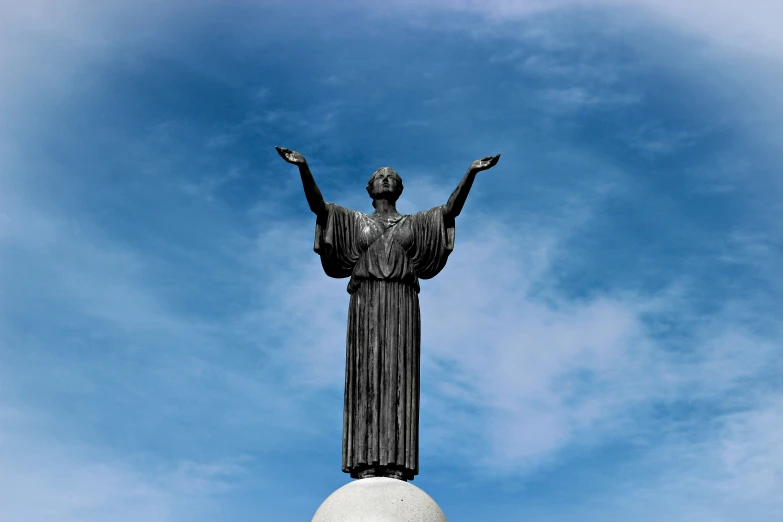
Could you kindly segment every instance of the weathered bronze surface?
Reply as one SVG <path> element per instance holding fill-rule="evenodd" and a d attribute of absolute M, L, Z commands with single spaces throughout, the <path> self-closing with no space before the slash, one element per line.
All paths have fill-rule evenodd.
<path fill-rule="evenodd" d="M 369 215 L 325 202 L 304 157 L 294 151 L 277 146 L 277 151 L 284 160 L 298 167 L 309 207 L 316 216 L 315 250 L 327 275 L 336 278 L 350 278 L 348 289 L 350 296 L 346 348 L 346 368 L 344 405 L 342 469 L 356 479 L 381 475 L 410 481 L 419 471 L 418 437 L 420 381 L 420 350 L 419 279 L 430 279 L 442 270 L 454 246 L 455 218 L 459 215 L 478 172 L 492 168 L 499 160 L 500 155 L 486 157 L 473 162 L 445 205 L 409 215 L 399 215 L 395 204 L 403 190 L 402 179 L 392 168 L 382 167 L 374 172 L 366 186 L 376 211 Z"/>

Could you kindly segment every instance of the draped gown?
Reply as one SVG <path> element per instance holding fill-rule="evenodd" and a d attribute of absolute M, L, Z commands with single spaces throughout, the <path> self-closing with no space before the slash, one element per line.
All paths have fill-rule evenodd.
<path fill-rule="evenodd" d="M 399 470 L 408 481 L 419 471 L 418 448 L 420 366 L 419 279 L 430 279 L 442 270 L 454 245 L 455 229 L 453 219 L 446 218 L 442 205 L 426 211 L 385 220 L 328 202 L 326 215 L 317 220 L 314 249 L 319 254 L 325 274 L 337 278 L 351 277 L 347 288 L 350 298 L 346 345 L 346 367 L 344 403 L 342 470 L 354 477 L 371 466 Z"/>

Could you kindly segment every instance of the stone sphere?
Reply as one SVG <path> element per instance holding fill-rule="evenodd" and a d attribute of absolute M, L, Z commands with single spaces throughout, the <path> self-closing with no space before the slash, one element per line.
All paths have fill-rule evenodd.
<path fill-rule="evenodd" d="M 322 504 L 317 511 L 311 522 L 447 522 L 444 513 L 431 497 L 414 485 L 397 479 L 381 477 L 373 477 L 352 481 L 331 494 Z"/>

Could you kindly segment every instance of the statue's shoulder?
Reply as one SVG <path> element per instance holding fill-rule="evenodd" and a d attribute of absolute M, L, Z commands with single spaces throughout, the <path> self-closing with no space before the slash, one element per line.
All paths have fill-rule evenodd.
<path fill-rule="evenodd" d="M 340 213 L 346 215 L 352 215 L 361 219 L 369 219 L 370 217 L 368 214 L 348 208 L 332 202 L 326 202 L 327 209 L 332 212 Z"/>

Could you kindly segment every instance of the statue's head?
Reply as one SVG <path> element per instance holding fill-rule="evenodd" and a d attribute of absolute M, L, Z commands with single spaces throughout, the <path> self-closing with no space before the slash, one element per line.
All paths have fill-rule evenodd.
<path fill-rule="evenodd" d="M 401 177 L 391 167 L 381 167 L 375 171 L 369 180 L 366 188 L 368 193 L 373 200 L 373 206 L 375 206 L 375 201 L 381 199 L 389 200 L 394 203 L 399 198 L 403 191 L 403 185 Z"/>

